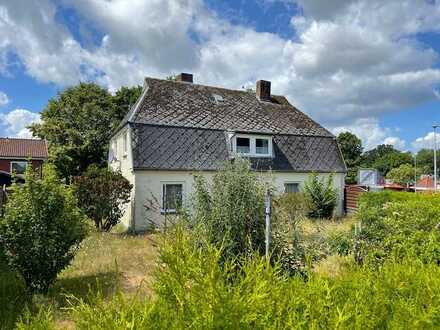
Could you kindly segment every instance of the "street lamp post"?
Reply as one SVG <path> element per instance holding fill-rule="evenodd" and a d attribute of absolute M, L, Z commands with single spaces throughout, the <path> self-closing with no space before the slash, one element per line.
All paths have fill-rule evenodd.
<path fill-rule="evenodd" d="M 433 125 L 434 135 L 434 190 L 436 193 L 437 189 L 437 167 L 436 152 L 437 148 L 436 135 L 436 129 L 440 126 L 438 125 Z"/>

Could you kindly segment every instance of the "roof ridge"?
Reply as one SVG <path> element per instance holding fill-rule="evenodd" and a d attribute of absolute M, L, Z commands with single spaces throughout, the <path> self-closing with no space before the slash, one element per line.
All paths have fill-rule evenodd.
<path fill-rule="evenodd" d="M 146 76 L 143 80 L 154 80 L 172 83 L 177 84 L 185 84 L 195 86 L 208 88 L 219 89 L 227 91 L 238 92 L 242 93 L 255 94 L 253 93 L 252 93 L 247 90 L 234 89 L 225 87 L 218 86 L 208 85 L 197 83 L 193 83 L 181 81 L 171 80 Z M 284 95 L 272 94 L 271 95 L 271 96 L 278 97 L 285 97 Z"/>
<path fill-rule="evenodd" d="M 34 141 L 41 141 L 46 142 L 46 140 L 45 139 L 35 138 L 29 138 L 13 137 L 0 137 L 0 140 L 17 140 Z"/>

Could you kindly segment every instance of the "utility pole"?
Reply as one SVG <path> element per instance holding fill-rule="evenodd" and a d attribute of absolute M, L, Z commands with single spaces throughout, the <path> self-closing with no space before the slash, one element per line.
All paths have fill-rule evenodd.
<path fill-rule="evenodd" d="M 438 125 L 433 125 L 434 135 L 434 192 L 438 191 L 437 190 L 437 167 L 436 152 L 437 148 L 436 135 L 436 129 L 440 126 Z"/>

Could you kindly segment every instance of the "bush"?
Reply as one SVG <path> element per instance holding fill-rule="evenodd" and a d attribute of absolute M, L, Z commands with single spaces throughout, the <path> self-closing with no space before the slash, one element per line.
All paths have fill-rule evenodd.
<path fill-rule="evenodd" d="M 327 243 L 329 247 L 330 252 L 342 256 L 350 254 L 352 252 L 353 242 L 353 238 L 351 234 L 351 233 L 344 232 L 340 231 L 332 231 L 334 232 L 330 232 L 327 238 Z"/>
<path fill-rule="evenodd" d="M 268 265 L 264 259 L 255 255 L 242 261 L 243 268 L 237 273 L 230 263 L 220 268 L 221 249 L 203 242 L 199 237 L 194 238 L 193 233 L 178 228 L 161 243 L 159 255 L 159 268 L 156 273 L 155 292 L 154 298 L 147 300 L 137 297 L 118 295 L 108 303 L 99 295 L 89 304 L 84 303 L 73 308 L 73 318 L 78 329 L 103 328 L 121 329 L 147 327 L 177 329 L 191 328 L 200 329 L 289 329 L 295 328 L 338 329 L 355 328 L 366 329 L 389 328 L 393 329 L 408 328 L 436 328 L 440 326 L 439 308 L 440 304 L 440 268 L 433 264 L 425 264 L 416 259 L 388 260 L 378 271 L 364 267 L 355 267 L 332 279 L 312 274 L 307 281 L 297 277 L 285 277 L 277 266 Z"/>
<path fill-rule="evenodd" d="M 76 192 L 79 204 L 89 218 L 93 220 L 97 229 L 101 230 L 108 231 L 119 223 L 124 211 L 123 205 L 129 202 L 132 186 L 127 179 L 123 177 L 121 173 L 110 170 L 112 169 L 102 168 L 92 165 L 88 169 L 83 175 L 74 179 L 74 183 L 76 187 Z"/>
<path fill-rule="evenodd" d="M 303 235 L 300 224 L 305 218 L 307 211 L 306 199 L 302 193 L 287 193 L 275 198 L 273 202 L 272 212 L 272 256 L 280 265 L 281 269 L 289 275 L 299 274 L 306 276 L 305 267 L 305 253 L 303 243 Z"/>
<path fill-rule="evenodd" d="M 402 258 L 409 255 L 418 257 L 425 261 L 440 263 L 440 248 L 439 231 L 436 226 L 440 223 L 440 195 L 423 195 L 408 193 L 379 192 L 363 194 L 360 201 L 360 206 L 357 218 L 361 225 L 361 229 L 356 238 L 358 261 L 361 262 L 365 260 L 375 263 L 382 263 L 384 259 L 392 256 Z"/>
<path fill-rule="evenodd" d="M 265 244 L 265 224 L 264 201 L 265 187 L 257 178 L 255 172 L 251 171 L 249 161 L 238 159 L 232 164 L 227 164 L 224 169 L 214 175 L 211 190 L 202 177 L 197 177 L 195 181 L 194 205 L 195 215 L 195 222 L 204 226 L 210 241 L 216 246 L 223 246 L 223 253 L 225 258 L 232 258 L 243 255 L 250 255 L 256 252 L 263 252 Z"/>
<path fill-rule="evenodd" d="M 337 204 L 337 189 L 333 188 L 333 175 L 331 175 L 326 179 L 320 179 L 316 173 L 312 173 L 309 177 L 304 186 L 304 192 L 308 205 L 309 211 L 308 215 L 312 218 L 328 218 L 332 217 L 335 208 Z"/>
<path fill-rule="evenodd" d="M 20 273 L 25 282 L 28 292 L 46 292 L 51 284 L 55 281 L 57 274 L 71 262 L 81 242 L 86 235 L 86 218 L 76 204 L 73 191 L 61 183 L 55 176 L 52 168 L 45 168 L 44 177 L 40 180 L 36 178 L 29 166 L 23 186 L 14 185 L 6 206 L 4 219 L 0 220 L 0 242 L 3 246 L 8 264 Z"/>

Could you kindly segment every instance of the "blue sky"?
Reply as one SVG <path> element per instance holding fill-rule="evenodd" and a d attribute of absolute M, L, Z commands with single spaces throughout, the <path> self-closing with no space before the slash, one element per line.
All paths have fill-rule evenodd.
<path fill-rule="evenodd" d="M 336 134 L 348 130 L 360 135 L 367 150 L 381 143 L 389 143 L 404 151 L 432 146 L 431 124 L 440 122 L 440 1 L 408 0 L 333 0 L 234 0 L 227 1 L 209 0 L 42 0 L 29 2 L 25 0 L 0 0 L 0 136 L 30 136 L 26 126 L 39 120 L 39 113 L 56 93 L 81 81 L 94 81 L 113 92 L 123 85 L 141 84 L 144 76 L 163 77 L 180 72 L 194 72 L 196 82 L 238 89 L 254 85 L 257 79 L 271 80 L 273 91 L 287 96 L 292 103 Z"/>

